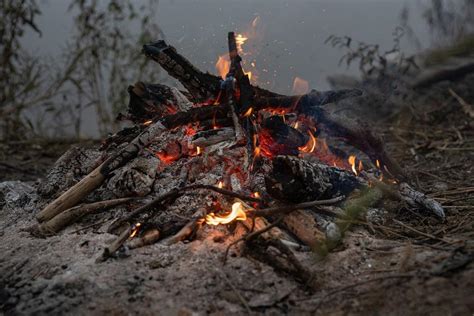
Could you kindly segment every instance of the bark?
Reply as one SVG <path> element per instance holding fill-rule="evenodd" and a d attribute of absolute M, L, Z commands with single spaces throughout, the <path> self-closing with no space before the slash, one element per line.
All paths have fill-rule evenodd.
<path fill-rule="evenodd" d="M 349 172 L 335 167 L 331 167 L 323 164 L 309 162 L 299 158 L 291 156 L 277 156 L 272 162 L 272 169 L 265 179 L 267 192 L 274 198 L 295 203 L 326 198 L 331 198 L 340 195 L 346 195 L 350 193 L 355 189 L 365 185 L 359 179 Z"/>

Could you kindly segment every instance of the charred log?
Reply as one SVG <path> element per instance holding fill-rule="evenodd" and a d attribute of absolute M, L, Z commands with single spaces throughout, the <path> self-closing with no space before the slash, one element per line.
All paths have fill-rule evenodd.
<path fill-rule="evenodd" d="M 295 203 L 326 198 L 330 198 L 339 195 L 346 195 L 352 192 L 353 190 L 362 186 L 361 180 L 357 178 L 347 171 L 338 168 L 316 163 L 312 163 L 296 157 L 288 156 L 279 156 L 272 160 L 272 170 L 265 179 L 267 192 L 274 198 Z"/>

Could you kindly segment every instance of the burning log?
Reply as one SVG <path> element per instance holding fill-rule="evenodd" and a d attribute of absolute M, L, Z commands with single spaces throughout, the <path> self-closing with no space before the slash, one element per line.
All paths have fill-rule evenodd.
<path fill-rule="evenodd" d="M 339 195 L 346 195 L 350 193 L 355 189 L 363 186 L 362 181 L 349 172 L 338 168 L 316 163 L 312 163 L 296 157 L 290 156 L 277 156 L 272 162 L 273 167 L 270 173 L 265 178 L 267 192 L 274 198 L 295 203 L 323 198 L 330 198 Z"/>

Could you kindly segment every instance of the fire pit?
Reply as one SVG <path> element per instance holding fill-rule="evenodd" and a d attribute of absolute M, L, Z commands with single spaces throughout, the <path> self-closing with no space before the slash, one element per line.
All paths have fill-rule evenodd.
<path fill-rule="evenodd" d="M 97 262 L 102 262 L 124 251 L 158 242 L 167 245 L 213 235 L 211 230 L 224 228 L 227 235 L 233 236 L 221 258 L 225 261 L 230 251 L 248 253 L 312 287 L 314 279 L 308 269 L 297 258 L 293 252 L 311 250 L 322 254 L 337 246 L 351 222 L 373 208 L 384 209 L 387 201 L 406 204 L 417 209 L 423 209 L 440 218 L 445 217 L 441 205 L 413 188 L 403 170 L 386 152 L 382 139 L 371 131 L 367 123 L 336 115 L 327 109 L 329 104 L 363 95 L 361 90 L 311 91 L 305 94 L 288 96 L 268 91 L 251 84 L 249 76 L 242 68 L 240 54 L 245 37 L 230 32 L 228 36 L 229 58 L 220 60 L 220 68 L 226 73 L 222 78 L 200 71 L 163 40 L 143 46 L 144 54 L 156 62 L 185 87 L 184 91 L 162 85 L 139 82 L 128 88 L 130 99 L 128 112 L 119 117 L 135 124 L 108 137 L 99 148 L 73 148 L 59 159 L 39 189 L 44 201 L 49 201 L 37 215 L 38 224 L 29 229 L 34 235 L 46 237 L 57 234 L 66 227 L 84 218 L 96 222 L 101 221 L 101 210 L 110 209 L 116 218 L 108 229 L 118 237 L 97 256 Z"/>

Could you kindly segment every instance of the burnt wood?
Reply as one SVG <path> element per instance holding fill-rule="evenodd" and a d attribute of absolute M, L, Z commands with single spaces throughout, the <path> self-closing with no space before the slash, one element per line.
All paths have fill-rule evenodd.
<path fill-rule="evenodd" d="M 356 177 L 348 171 L 318 163 L 309 162 L 300 158 L 292 156 L 278 156 L 272 160 L 272 169 L 269 174 L 265 177 L 265 181 L 267 192 L 273 197 L 279 200 L 297 203 L 314 200 L 330 198 L 340 195 L 346 195 L 350 193 L 355 189 L 364 185 L 359 178 Z"/>

